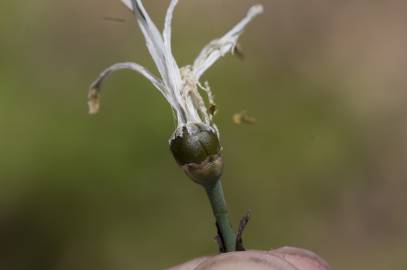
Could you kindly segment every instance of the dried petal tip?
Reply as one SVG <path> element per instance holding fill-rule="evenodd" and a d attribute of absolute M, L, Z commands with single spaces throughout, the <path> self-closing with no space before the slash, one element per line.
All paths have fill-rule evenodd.
<path fill-rule="evenodd" d="M 251 7 L 248 12 L 249 16 L 257 15 L 263 13 L 264 9 L 262 5 L 256 5 L 252 7 Z"/>
<path fill-rule="evenodd" d="M 88 95 L 88 99 L 89 113 L 91 114 L 95 114 L 99 112 L 100 104 L 100 96 L 99 91 L 95 88 L 91 88 L 89 91 Z"/>
<path fill-rule="evenodd" d="M 212 128 L 200 123 L 191 123 L 177 129 L 173 137 L 170 141 L 170 148 L 174 158 L 188 176 L 195 182 L 205 186 L 214 184 L 219 180 L 223 170 L 223 158 L 221 154 L 221 147 L 216 133 Z"/>

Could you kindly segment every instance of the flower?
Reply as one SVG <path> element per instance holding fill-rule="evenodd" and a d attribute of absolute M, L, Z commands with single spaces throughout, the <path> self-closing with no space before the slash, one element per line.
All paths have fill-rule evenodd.
<path fill-rule="evenodd" d="M 130 62 L 118 63 L 104 70 L 91 85 L 88 95 L 89 112 L 93 114 L 99 112 L 99 102 L 102 83 L 112 72 L 124 69 L 132 70 L 139 73 L 148 79 L 166 99 L 174 112 L 177 122 L 177 128 L 170 140 L 171 150 L 177 162 L 195 182 L 201 183 L 202 174 L 206 175 L 205 181 L 209 179 L 214 180 L 220 176 L 223 166 L 223 161 L 220 154 L 219 133 L 213 119 L 216 108 L 213 95 L 207 81 L 203 85 L 200 81 L 203 74 L 220 58 L 229 52 L 234 53 L 238 39 L 249 22 L 263 11 L 263 7 L 259 5 L 253 6 L 242 20 L 221 38 L 211 41 L 200 53 L 193 63 L 180 69 L 173 55 L 171 45 L 172 24 L 173 12 L 179 0 L 171 0 L 165 19 L 164 30 L 161 34 L 149 16 L 144 7 L 141 0 L 121 0 L 123 4 L 135 14 L 140 28 L 145 38 L 147 47 L 160 75 L 156 76 L 147 69 L 139 64 Z M 206 92 L 209 104 L 208 108 L 199 90 Z M 208 177 L 208 169 L 212 171 Z"/>

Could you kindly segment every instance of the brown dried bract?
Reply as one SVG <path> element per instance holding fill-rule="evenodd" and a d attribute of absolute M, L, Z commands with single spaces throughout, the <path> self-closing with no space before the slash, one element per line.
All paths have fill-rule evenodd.
<path fill-rule="evenodd" d="M 95 114 L 99 112 L 100 106 L 100 96 L 99 91 L 95 88 L 91 88 L 88 93 L 88 99 L 89 113 L 91 114 Z"/>
<path fill-rule="evenodd" d="M 248 115 L 247 111 L 242 111 L 242 112 L 234 114 L 232 119 L 234 124 L 239 125 L 243 123 L 245 124 L 254 125 L 256 122 L 256 118 L 252 117 Z"/>

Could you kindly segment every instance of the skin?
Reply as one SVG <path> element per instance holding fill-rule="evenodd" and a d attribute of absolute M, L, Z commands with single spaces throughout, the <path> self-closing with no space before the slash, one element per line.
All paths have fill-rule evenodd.
<path fill-rule="evenodd" d="M 232 252 L 209 257 L 204 257 L 198 258 L 177 266 L 167 269 L 168 270 L 248 270 L 246 269 L 255 270 L 333 270 L 324 260 L 314 253 L 310 251 L 298 248 L 288 247 L 284 247 L 275 250 L 267 251 L 252 250 L 240 252 Z"/>

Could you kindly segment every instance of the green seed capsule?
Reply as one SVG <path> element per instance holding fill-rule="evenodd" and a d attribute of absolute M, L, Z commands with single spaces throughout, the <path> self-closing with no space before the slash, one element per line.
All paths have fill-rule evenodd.
<path fill-rule="evenodd" d="M 175 132 L 174 137 L 170 142 L 170 148 L 173 155 L 178 164 L 182 167 L 186 174 L 195 182 L 204 186 L 213 184 L 220 179 L 223 169 L 223 159 L 221 155 L 221 148 L 218 137 L 214 131 L 206 125 L 198 123 L 194 123 L 180 128 Z"/>

